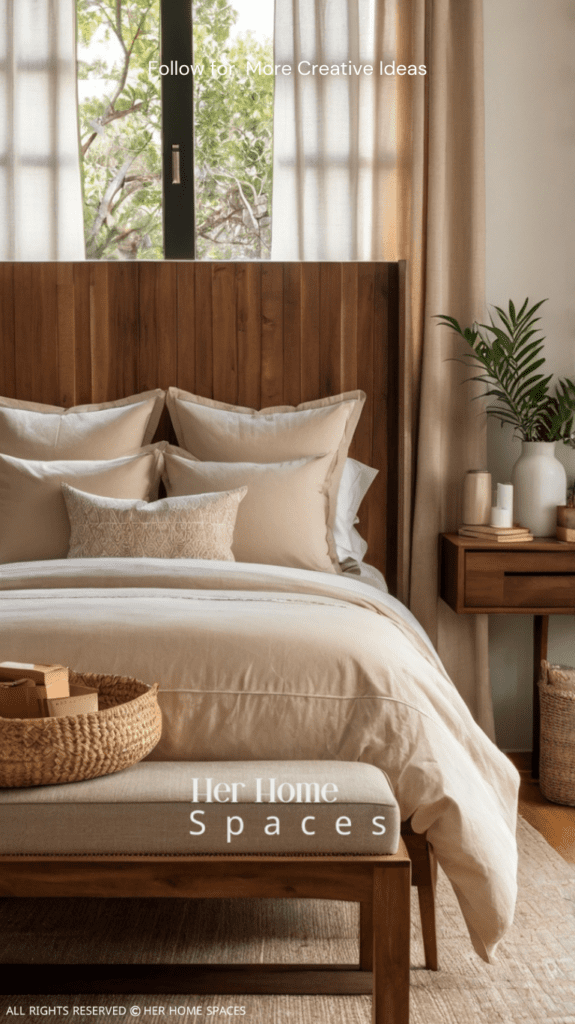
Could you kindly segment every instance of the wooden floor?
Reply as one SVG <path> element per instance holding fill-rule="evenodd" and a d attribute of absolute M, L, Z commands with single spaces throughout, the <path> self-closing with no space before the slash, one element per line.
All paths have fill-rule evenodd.
<path fill-rule="evenodd" d="M 569 862 L 575 864 L 575 807 L 565 807 L 550 802 L 544 798 L 540 792 L 538 783 L 531 778 L 530 765 L 531 754 L 526 753 L 508 755 L 520 772 L 521 782 L 519 801 L 519 813 L 524 818 L 545 837 L 549 844 Z"/>

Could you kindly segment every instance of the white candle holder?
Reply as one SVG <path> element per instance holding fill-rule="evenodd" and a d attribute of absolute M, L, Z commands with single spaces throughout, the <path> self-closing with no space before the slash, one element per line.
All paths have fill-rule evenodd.
<path fill-rule="evenodd" d="M 512 509 L 502 508 L 496 506 L 491 508 L 491 526 L 501 528 L 511 528 L 513 525 L 513 516 Z"/>
<path fill-rule="evenodd" d="M 497 508 L 504 509 L 513 512 L 513 484 L 506 484 L 498 483 L 497 488 Z"/>

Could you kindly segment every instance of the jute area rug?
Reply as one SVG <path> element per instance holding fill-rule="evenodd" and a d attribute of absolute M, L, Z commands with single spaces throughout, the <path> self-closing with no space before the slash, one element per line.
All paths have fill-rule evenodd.
<path fill-rule="evenodd" d="M 4 900 L 0 901 L 0 962 L 30 964 L 18 977 L 33 976 L 33 963 L 132 962 L 140 963 L 252 961 L 318 961 L 351 962 L 357 959 L 357 905 L 310 901 L 64 900 Z M 438 898 L 438 926 L 441 969 L 437 974 L 424 970 L 416 901 L 413 906 L 411 993 L 411 1024 L 575 1024 L 575 866 L 567 864 L 532 827 L 520 818 L 518 832 L 520 855 L 520 894 L 514 926 L 500 946 L 496 965 L 486 965 L 474 954 L 452 888 L 440 872 Z M 8 1022 L 48 1019 L 149 1021 L 242 1021 L 246 1024 L 370 1024 L 372 1003 L 369 997 L 195 996 L 16 996 L 0 997 L 1 1020 Z"/>

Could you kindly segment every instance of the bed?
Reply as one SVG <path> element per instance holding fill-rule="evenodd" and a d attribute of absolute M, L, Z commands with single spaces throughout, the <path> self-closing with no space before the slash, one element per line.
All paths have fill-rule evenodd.
<path fill-rule="evenodd" d="M 115 403 L 128 418 L 123 396 L 137 392 L 152 404 L 156 389 L 173 388 L 172 402 L 196 395 L 195 410 L 276 407 L 331 414 L 363 392 L 366 402 L 345 455 L 379 471 L 362 504 L 359 527 L 368 546 L 367 567 L 353 557 L 344 565 L 329 551 L 275 565 L 272 545 L 263 563 L 253 556 L 270 515 L 261 516 L 261 529 L 245 527 L 245 546 L 228 558 L 82 556 L 67 559 L 47 514 L 35 513 L 37 538 L 46 533 L 48 555 L 40 542 L 31 559 L 4 530 L 0 590 L 0 630 L 3 659 L 67 664 L 76 670 L 134 675 L 148 682 L 159 681 L 164 725 L 162 740 L 150 757 L 163 760 L 335 759 L 373 762 L 387 773 L 406 821 L 428 837 L 457 894 L 476 952 L 488 960 L 512 920 L 516 891 L 517 772 L 476 725 L 418 624 L 398 599 L 405 595 L 411 480 L 411 420 L 409 363 L 401 332 L 403 267 L 396 264 L 160 264 L 128 265 L 3 265 L 0 280 L 0 304 L 3 311 L 0 391 L 11 401 L 66 406 Z M 164 445 L 143 448 L 130 486 L 160 460 L 168 496 L 205 493 L 205 453 L 188 465 L 174 409 L 147 418 Z M 4 457 L 15 494 L 32 494 L 39 474 L 54 474 L 54 457 L 21 466 L 21 457 Z M 332 473 L 335 460 L 318 452 L 280 479 L 278 494 L 297 493 L 301 474 Z M 279 532 L 283 551 L 312 535 L 312 525 L 286 523 Z M 242 506 L 241 481 L 231 472 L 217 485 Z M 314 493 L 338 492 L 341 475 L 313 483 Z M 69 477 L 73 491 L 89 490 L 85 478 Z M 6 488 L 0 484 L 0 514 L 6 518 Z M 194 483 L 178 491 L 179 475 Z"/>

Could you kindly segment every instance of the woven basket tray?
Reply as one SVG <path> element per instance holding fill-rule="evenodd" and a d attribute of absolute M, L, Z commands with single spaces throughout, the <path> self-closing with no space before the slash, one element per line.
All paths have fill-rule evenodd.
<path fill-rule="evenodd" d="M 543 660 L 541 667 L 541 675 L 539 681 L 539 690 L 541 714 L 540 761 L 539 779 L 541 793 L 552 802 L 575 807 L 575 670 L 564 666 L 554 666 Z"/>
<path fill-rule="evenodd" d="M 98 689 L 100 711 L 82 715 L 25 720 L 0 718 L 0 787 L 25 787 L 74 782 L 117 772 L 141 760 L 155 747 L 161 736 L 161 714 L 157 699 L 158 684 L 149 687 L 136 679 L 121 677 L 70 672 L 70 683 Z"/>

